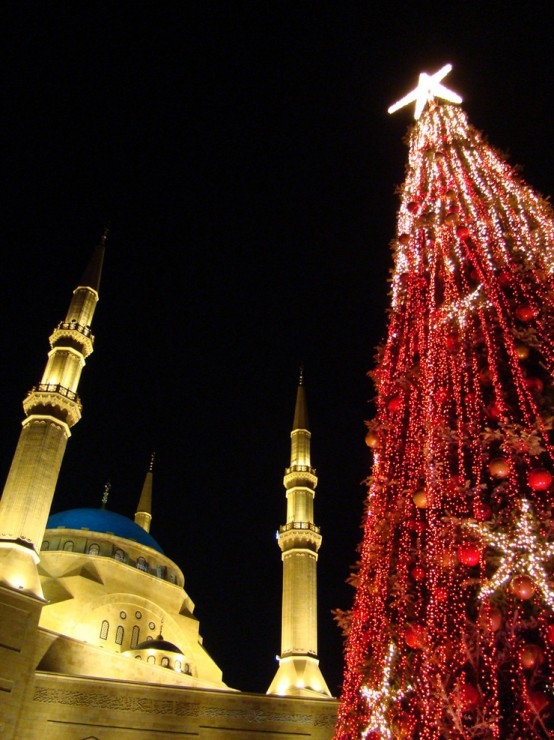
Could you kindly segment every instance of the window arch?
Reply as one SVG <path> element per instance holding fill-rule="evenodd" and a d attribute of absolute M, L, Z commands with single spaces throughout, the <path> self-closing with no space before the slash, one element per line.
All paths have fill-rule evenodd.
<path fill-rule="evenodd" d="M 125 562 L 126 558 L 124 551 L 119 548 L 115 550 L 114 555 L 114 559 L 121 562 Z"/>
<path fill-rule="evenodd" d="M 69 540 L 64 543 L 63 548 L 64 551 L 73 551 L 74 549 L 74 542 Z"/>
<path fill-rule="evenodd" d="M 147 662 L 150 663 L 155 663 L 155 657 L 154 655 L 150 655 L 149 657 L 148 655 Z"/>
<path fill-rule="evenodd" d="M 124 629 L 121 625 L 117 627 L 115 640 L 116 644 L 121 645 L 123 644 L 124 634 Z"/>
<path fill-rule="evenodd" d="M 165 566 L 161 565 L 157 565 L 156 568 L 156 573 L 159 578 L 165 579 L 166 574 L 166 570 Z"/>
<path fill-rule="evenodd" d="M 41 547 L 42 550 L 49 550 L 49 541 L 44 540 Z"/>
<path fill-rule="evenodd" d="M 134 625 L 132 631 L 131 643 L 131 647 L 135 647 L 139 642 L 140 628 L 136 625 Z"/>
<path fill-rule="evenodd" d="M 169 667 L 169 658 L 165 656 L 163 658 L 162 656 L 161 665 L 164 667 Z"/>
<path fill-rule="evenodd" d="M 94 543 L 93 543 L 89 545 L 88 554 L 95 555 L 99 555 L 99 551 L 100 549 L 98 544 Z"/>
<path fill-rule="evenodd" d="M 100 635 L 100 639 L 107 640 L 109 631 L 109 623 L 107 620 L 103 620 L 101 624 Z"/>
<path fill-rule="evenodd" d="M 144 571 L 148 572 L 149 568 L 148 563 L 145 559 L 145 558 L 141 556 L 137 559 L 136 564 L 137 568 L 143 571 Z"/>

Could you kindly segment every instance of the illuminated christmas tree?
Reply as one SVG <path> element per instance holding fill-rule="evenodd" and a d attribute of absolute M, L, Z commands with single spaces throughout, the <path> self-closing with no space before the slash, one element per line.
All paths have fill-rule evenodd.
<path fill-rule="evenodd" d="M 377 389 L 375 418 L 367 422 L 367 444 L 373 451 L 373 469 L 369 480 L 359 562 L 355 575 L 356 595 L 348 626 L 345 678 L 335 738 L 486 739 L 548 738 L 554 735 L 554 550 L 553 493 L 554 447 L 554 211 L 469 124 L 456 95 L 441 84 L 449 66 L 432 75 L 421 75 L 419 86 L 394 108 L 415 101 L 417 119 L 409 136 L 409 162 L 398 215 L 387 339 L 370 374 Z"/>

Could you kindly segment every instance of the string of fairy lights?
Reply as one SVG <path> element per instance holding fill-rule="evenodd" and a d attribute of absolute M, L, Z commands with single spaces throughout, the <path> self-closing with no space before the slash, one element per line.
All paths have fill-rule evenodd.
<path fill-rule="evenodd" d="M 549 737 L 554 704 L 548 676 L 554 666 L 554 593 L 551 581 L 554 555 L 552 474 L 554 455 L 551 439 L 554 405 L 549 392 L 554 365 L 554 215 L 548 202 L 534 192 L 468 122 L 452 91 L 442 85 L 445 69 L 428 76 L 403 100 L 423 106 L 410 135 L 408 168 L 398 213 L 387 340 L 371 373 L 377 390 L 375 419 L 368 423 L 367 441 L 373 453 L 351 628 L 346 645 L 346 670 L 335 738 L 404 738 L 475 737 L 480 727 L 485 738 Z"/>

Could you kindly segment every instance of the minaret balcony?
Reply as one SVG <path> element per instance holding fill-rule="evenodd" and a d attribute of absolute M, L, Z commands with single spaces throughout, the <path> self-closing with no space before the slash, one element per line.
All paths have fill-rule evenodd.
<path fill-rule="evenodd" d="M 52 347 L 69 346 L 81 352 L 86 359 L 93 351 L 94 337 L 92 334 L 90 326 L 81 325 L 75 320 L 68 322 L 60 322 L 50 337 L 50 343 Z"/>
<path fill-rule="evenodd" d="M 50 415 L 55 417 L 68 424 L 70 427 L 77 423 L 81 417 L 82 405 L 77 393 L 68 388 L 58 384 L 43 384 L 36 386 L 29 392 L 23 403 L 23 407 L 26 415 Z"/>
<path fill-rule="evenodd" d="M 283 479 L 283 483 L 286 489 L 294 487 L 303 486 L 310 488 L 315 489 L 318 481 L 315 469 L 310 466 L 304 465 L 294 465 L 285 469 L 285 474 Z"/>
<path fill-rule="evenodd" d="M 319 527 L 310 522 L 289 522 L 279 527 L 278 543 L 282 551 L 299 548 L 301 549 L 305 548 L 317 552 L 321 544 L 322 538 Z"/>

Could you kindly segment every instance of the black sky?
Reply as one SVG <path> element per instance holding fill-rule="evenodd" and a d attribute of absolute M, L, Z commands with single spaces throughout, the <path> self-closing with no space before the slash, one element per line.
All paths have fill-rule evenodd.
<path fill-rule="evenodd" d="M 286 515 L 282 473 L 289 460 L 289 438 L 299 365 L 304 362 L 312 432 L 312 461 L 319 473 L 315 516 L 324 536 L 319 562 L 320 664 L 334 694 L 341 681 L 341 639 L 330 617 L 331 608 L 349 606 L 352 593 L 344 583 L 358 543 L 363 494 L 360 482 L 369 472 L 370 459 L 362 441 L 372 390 L 365 376 L 385 329 L 389 243 L 395 233 L 396 187 L 403 180 L 409 110 L 389 118 L 386 108 L 416 84 L 418 74 L 452 61 L 455 70 L 445 82 L 462 94 L 471 122 L 523 169 L 524 177 L 542 193 L 554 192 L 552 53 L 548 4 L 389 2 L 378 7 L 368 2 L 205 2 L 8 3 L 2 11 L 2 268 L 0 272 L 3 412 L 0 454 L 4 477 L 17 441 L 23 395 L 43 374 L 50 330 L 64 316 L 75 285 L 106 223 L 111 230 L 94 330 L 96 346 L 79 386 L 85 412 L 68 445 L 53 511 L 99 504 L 104 482 L 112 481 L 109 508 L 132 517 L 152 449 L 156 451 L 152 534 L 183 570 L 208 650 L 220 666 L 230 687 L 265 692 L 275 671 L 280 638 L 280 554 L 273 534 Z"/>

